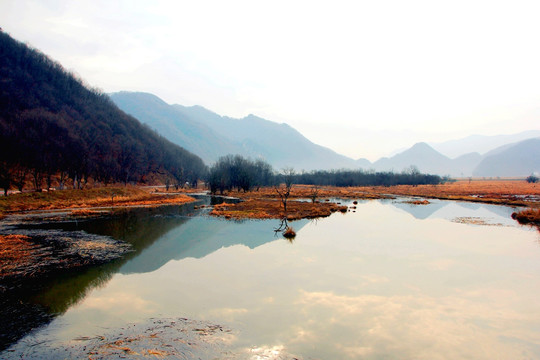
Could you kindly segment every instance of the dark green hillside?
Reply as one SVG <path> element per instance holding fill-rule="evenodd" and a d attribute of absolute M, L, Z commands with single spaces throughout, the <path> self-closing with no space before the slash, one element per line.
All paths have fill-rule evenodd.
<path fill-rule="evenodd" d="M 36 190 L 46 183 L 48 188 L 51 182 L 65 183 L 68 178 L 79 184 L 91 178 L 102 183 L 115 182 L 142 182 L 149 174 L 157 174 L 161 177 L 169 176 L 180 182 L 195 181 L 202 176 L 206 168 L 200 158 L 163 138 L 137 120 L 118 109 L 105 94 L 85 86 L 82 81 L 66 71 L 63 67 L 40 52 L 11 38 L 8 34 L 0 31 L 0 187 L 19 187 L 22 178 L 33 179 Z"/>

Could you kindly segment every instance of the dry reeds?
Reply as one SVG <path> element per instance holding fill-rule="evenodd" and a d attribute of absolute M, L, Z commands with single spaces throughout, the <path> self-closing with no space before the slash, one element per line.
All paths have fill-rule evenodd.
<path fill-rule="evenodd" d="M 521 224 L 533 224 L 540 225 L 540 209 L 534 209 L 530 208 L 517 212 L 512 213 L 512 218 L 516 220 Z"/>
<path fill-rule="evenodd" d="M 283 233 L 283 236 L 287 239 L 292 239 L 296 237 L 296 233 L 292 227 L 288 227 Z"/>
<path fill-rule="evenodd" d="M 168 204 L 179 204 L 194 201 L 191 197 L 179 194 L 171 195 L 164 195 L 152 193 L 140 188 L 127 186 L 129 187 L 107 187 L 78 190 L 71 189 L 37 193 L 38 192 L 14 194 L 9 196 L 0 197 L 0 215 L 7 213 L 34 210 L 42 210 L 65 209 L 69 208 L 76 209 L 93 207 L 126 206 L 146 206 Z"/>
<path fill-rule="evenodd" d="M 247 218 L 256 219 L 280 219 L 285 218 L 288 220 L 296 220 L 308 218 L 313 218 L 326 217 L 337 211 L 346 212 L 347 207 L 338 205 L 333 203 L 313 203 L 297 201 L 289 201 L 286 214 L 280 202 L 273 199 L 250 199 L 236 204 L 224 204 L 216 205 L 209 215 L 224 217 L 228 219 L 243 219 Z"/>

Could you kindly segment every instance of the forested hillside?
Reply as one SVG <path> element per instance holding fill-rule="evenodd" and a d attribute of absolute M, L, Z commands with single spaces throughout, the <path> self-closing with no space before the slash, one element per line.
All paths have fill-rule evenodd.
<path fill-rule="evenodd" d="M 202 177 L 206 169 L 202 160 L 197 156 L 170 142 L 116 107 L 107 95 L 95 89 L 90 89 L 79 79 L 42 53 L 12 38 L 0 30 L 0 188 L 23 187 L 30 178 L 37 190 L 55 183 L 62 187 L 68 179 L 79 187 L 90 178 L 101 183 L 118 182 L 143 182 L 151 173 L 163 177 L 169 177 L 178 182 L 192 182 Z"/>

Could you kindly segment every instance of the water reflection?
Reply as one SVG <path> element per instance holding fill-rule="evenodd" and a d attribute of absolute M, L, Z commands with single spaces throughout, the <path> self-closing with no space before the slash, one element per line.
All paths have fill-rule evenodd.
<path fill-rule="evenodd" d="M 436 210 L 420 221 L 394 202 L 371 201 L 359 204 L 356 213 L 336 214 L 316 222 L 293 223 L 298 234 L 293 245 L 274 238 L 275 221 L 247 221 L 239 224 L 206 217 L 182 218 L 181 225 L 169 227 L 126 262 L 121 263 L 114 274 L 45 329 L 26 341 L 49 340 L 48 345 L 69 343 L 75 336 L 96 336 L 104 327 L 113 328 L 152 317 L 184 317 L 226 324 L 239 332 L 230 349 L 274 349 L 303 358 L 339 359 L 422 358 L 540 358 L 540 342 L 540 286 L 537 278 L 540 273 L 540 248 L 535 241 L 537 233 L 517 226 L 492 227 L 463 225 L 449 221 L 458 216 L 490 217 L 501 223 L 503 216 L 490 206 L 458 203 L 433 204 Z"/>
<path fill-rule="evenodd" d="M 92 233 L 106 235 L 129 242 L 133 245 L 134 251 L 120 259 L 104 265 L 59 274 L 51 279 L 43 279 L 37 284 L 33 284 L 3 300 L 2 307 L 4 321 L 14 322 L 13 326 L 5 326 L 4 329 L 9 329 L 10 334 L 0 334 L 0 351 L 31 329 L 48 322 L 55 317 L 66 312 L 69 308 L 82 301 L 93 289 L 105 286 L 111 279 L 115 273 L 141 273 L 155 271 L 171 260 L 178 260 L 186 257 L 201 258 L 221 248 L 241 244 L 253 249 L 267 242 L 277 240 L 268 226 L 258 222 L 248 222 L 234 230 L 234 235 L 224 238 L 221 234 L 233 226 L 231 222 L 201 217 L 208 209 L 197 209 L 202 205 L 209 205 L 223 202 L 223 198 L 205 196 L 195 203 L 157 208 L 136 208 L 128 210 L 116 217 L 90 220 L 36 225 L 28 227 L 57 228 L 68 230 L 80 230 Z M 18 314 L 22 310 L 27 318 L 23 323 Z M 307 222 L 298 222 L 299 226 L 303 226 Z"/>
<path fill-rule="evenodd" d="M 149 247 L 133 259 L 127 262 L 120 268 L 119 272 L 125 274 L 151 272 L 160 268 L 171 260 L 180 260 L 184 258 L 202 258 L 220 249 L 238 245 L 242 245 L 252 249 L 276 239 L 268 221 L 252 221 L 237 222 L 205 217 L 195 217 L 162 235 L 159 242 Z M 307 224 L 309 220 L 301 220 L 294 223 L 299 229 Z"/>
<path fill-rule="evenodd" d="M 412 215 L 415 218 L 421 220 L 437 218 L 451 220 L 457 216 L 462 217 L 473 217 L 484 218 L 493 222 L 505 225 L 515 225 L 515 221 L 511 220 L 511 214 L 516 210 L 511 207 L 471 202 L 461 202 L 433 199 L 429 199 L 429 204 L 425 205 L 417 205 L 410 203 L 410 199 L 401 199 L 391 202 L 393 206 Z"/>

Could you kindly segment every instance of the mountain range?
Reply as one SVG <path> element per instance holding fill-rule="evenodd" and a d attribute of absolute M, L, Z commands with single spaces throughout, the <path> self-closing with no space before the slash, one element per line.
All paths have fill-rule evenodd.
<path fill-rule="evenodd" d="M 332 150 L 313 143 L 296 130 L 284 123 L 280 124 L 252 115 L 237 119 L 219 115 L 200 106 L 187 107 L 179 105 L 169 105 L 156 96 L 148 93 L 134 92 L 120 92 L 110 94 L 111 99 L 119 108 L 143 122 L 171 141 L 198 155 L 208 164 L 212 164 L 221 156 L 229 154 L 240 154 L 254 159 L 261 158 L 268 162 L 276 169 L 291 166 L 298 170 L 330 169 L 345 168 L 358 168 L 358 163 L 354 160 L 339 154 Z"/>
<path fill-rule="evenodd" d="M 457 177 L 477 176 L 482 177 L 511 176 L 526 176 L 540 171 L 540 131 L 530 131 L 509 135 L 490 136 L 474 135 L 461 139 L 438 143 L 418 143 L 407 149 L 390 157 L 384 157 L 372 163 L 366 159 L 355 160 L 339 154 L 328 148 L 315 144 L 289 125 L 274 122 L 252 115 L 239 119 L 222 116 L 200 106 L 192 106 L 188 107 L 177 104 L 171 105 L 152 94 L 139 92 L 124 92 L 110 93 L 111 99 L 119 108 L 143 122 L 171 141 L 200 156 L 206 163 L 211 164 L 221 156 L 228 154 L 239 154 L 250 157 L 264 159 L 277 169 L 290 166 L 300 171 L 338 169 L 342 168 L 400 172 L 413 166 L 422 172 Z"/>

